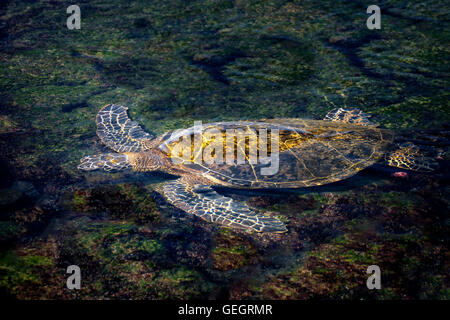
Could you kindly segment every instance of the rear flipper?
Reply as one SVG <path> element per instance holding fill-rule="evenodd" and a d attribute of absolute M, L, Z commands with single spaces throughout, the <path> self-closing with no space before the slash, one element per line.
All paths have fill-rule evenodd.
<path fill-rule="evenodd" d="M 85 157 L 80 160 L 80 164 L 77 168 L 80 170 L 90 171 L 100 169 L 107 171 L 115 171 L 120 170 L 127 169 L 132 167 L 130 163 L 126 154 L 112 153 L 107 153 Z"/>
<path fill-rule="evenodd" d="M 375 124 L 368 119 L 373 115 L 364 112 L 356 108 L 336 108 L 327 113 L 323 120 L 347 123 L 364 126 L 374 126 Z"/>
<path fill-rule="evenodd" d="M 399 145 L 399 149 L 393 152 L 386 155 L 386 161 L 389 166 L 396 167 L 409 170 L 423 172 L 429 172 L 434 170 L 437 168 L 438 164 L 434 158 L 423 154 L 417 146 L 411 143 L 404 143 Z"/>
<path fill-rule="evenodd" d="M 170 182 L 164 185 L 163 192 L 168 201 L 175 206 L 189 213 L 196 215 L 209 222 L 218 223 L 229 227 L 243 229 L 250 231 L 276 233 L 283 233 L 287 231 L 285 224 L 277 219 L 272 217 L 256 213 L 255 210 L 250 208 L 244 204 L 235 201 L 231 198 L 220 195 L 209 186 L 203 185 L 194 187 L 180 179 Z"/>

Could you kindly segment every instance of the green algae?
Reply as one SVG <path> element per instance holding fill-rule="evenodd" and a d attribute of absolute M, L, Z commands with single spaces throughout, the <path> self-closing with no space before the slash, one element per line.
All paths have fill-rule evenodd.
<path fill-rule="evenodd" d="M 144 280 L 141 279 L 132 285 L 136 297 L 151 297 L 154 299 L 174 299 L 178 300 L 183 299 L 193 299 L 201 297 L 214 288 L 212 285 L 205 282 L 201 274 L 194 270 L 183 267 L 180 267 L 160 272 L 156 275 Z"/>
<path fill-rule="evenodd" d="M 75 209 L 80 211 L 84 210 L 84 208 L 88 203 L 88 202 L 85 197 L 81 194 L 76 194 L 76 192 L 73 196 L 72 204 L 74 208 Z"/>
<path fill-rule="evenodd" d="M 115 283 L 119 281 L 122 285 L 120 290 L 113 285 L 117 295 L 133 297 L 135 299 L 184 299 L 202 297 L 212 290 L 214 285 L 205 279 L 201 273 L 191 268 L 184 266 L 159 265 L 160 257 L 167 255 L 163 243 L 158 238 L 158 234 L 152 232 L 145 227 L 140 227 L 135 224 L 117 221 L 107 221 L 97 222 L 85 220 L 80 222 L 69 236 L 70 241 L 64 246 L 73 260 L 85 256 L 84 263 L 90 259 L 96 267 L 86 269 L 85 276 L 89 279 L 95 279 L 99 273 L 104 280 L 91 282 L 82 294 L 88 296 L 103 297 L 104 290 L 111 290 L 111 282 Z"/>
<path fill-rule="evenodd" d="M 2 252 L 0 259 L 0 288 L 2 288 L 8 292 L 13 294 L 17 294 L 20 286 L 29 283 L 40 283 L 44 280 L 39 277 L 38 268 L 46 268 L 53 265 L 53 261 L 49 257 L 31 255 L 19 256 L 13 251 Z"/>
<path fill-rule="evenodd" d="M 110 262 L 116 259 L 123 259 L 126 255 L 138 250 L 144 251 L 147 255 L 157 255 L 162 249 L 161 244 L 155 239 L 147 239 L 138 233 L 135 225 L 129 223 L 111 222 L 104 222 L 102 223 L 93 223 L 85 227 L 80 234 L 78 240 L 79 245 L 85 250 L 94 254 L 100 261 Z"/>
<path fill-rule="evenodd" d="M 399 191 L 388 191 L 390 192 L 385 192 L 378 194 L 373 193 L 367 194 L 360 200 L 366 204 L 372 204 L 376 202 L 379 206 L 387 208 L 399 208 L 410 209 L 416 205 L 420 204 L 422 200 L 420 196 L 413 194 L 405 192 Z"/>
<path fill-rule="evenodd" d="M 192 299 L 211 290 L 212 286 L 204 281 L 203 277 L 197 272 L 193 270 L 182 267 L 180 268 L 176 268 L 162 272 L 159 277 L 155 282 L 155 285 L 158 291 L 158 299 Z"/>
<path fill-rule="evenodd" d="M 18 130 L 18 125 L 8 117 L 3 115 L 1 116 L 0 117 L 0 134 L 3 133 L 13 132 L 17 130 Z"/>
<path fill-rule="evenodd" d="M 249 264 L 251 260 L 255 258 L 257 250 L 251 242 L 245 239 L 234 232 L 229 230 L 224 229 L 219 231 L 215 239 L 215 245 L 212 249 L 211 252 L 214 268 L 221 271 L 227 271 L 241 268 Z"/>
<path fill-rule="evenodd" d="M 376 243 L 368 243 L 359 250 L 352 249 L 348 249 L 347 246 L 352 243 L 352 239 L 347 239 L 343 236 L 337 238 L 330 242 L 330 246 L 325 246 L 326 250 L 320 250 L 311 252 L 310 257 L 316 257 L 325 259 L 328 257 L 335 256 L 336 251 L 340 252 L 339 253 L 339 258 L 346 262 L 356 264 L 370 265 L 376 263 L 376 257 L 378 250 L 382 247 Z"/>

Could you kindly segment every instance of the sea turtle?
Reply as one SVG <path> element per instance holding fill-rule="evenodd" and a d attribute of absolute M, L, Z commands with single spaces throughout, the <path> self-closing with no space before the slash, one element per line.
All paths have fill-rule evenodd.
<path fill-rule="evenodd" d="M 431 162 L 419 154 L 415 145 L 401 145 L 399 149 L 390 130 L 378 128 L 370 122 L 369 115 L 357 109 L 341 108 L 330 111 L 323 120 L 299 119 L 268 119 L 256 121 L 217 122 L 204 125 L 199 130 L 198 126 L 166 133 L 156 138 L 142 129 L 138 124 L 130 119 L 124 106 L 109 104 L 100 109 L 96 117 L 97 133 L 102 142 L 116 152 L 84 157 L 77 169 L 89 171 L 102 168 L 106 171 L 128 169 L 139 171 L 163 171 L 180 177 L 163 185 L 162 193 L 169 202 L 178 208 L 212 222 L 235 228 L 258 232 L 282 233 L 287 231 L 285 224 L 272 215 L 263 213 L 229 197 L 225 197 L 214 190 L 213 186 L 223 186 L 239 188 L 298 188 L 323 185 L 351 177 L 361 170 L 383 159 L 390 165 L 410 170 L 432 170 Z M 268 160 L 271 156 L 279 165 L 271 174 L 263 174 L 264 169 L 271 165 Z M 248 158 L 252 151 L 259 162 Z M 238 152 L 246 158 L 239 162 Z M 231 161 L 221 161 L 230 156 Z M 256 146 L 256 152 L 251 148 Z"/>

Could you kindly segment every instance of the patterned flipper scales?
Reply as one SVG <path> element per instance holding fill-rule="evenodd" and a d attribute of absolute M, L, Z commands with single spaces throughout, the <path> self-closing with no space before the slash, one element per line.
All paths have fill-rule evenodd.
<path fill-rule="evenodd" d="M 140 152 L 148 149 L 147 145 L 152 140 L 153 136 L 147 133 L 135 122 L 130 119 L 127 113 L 128 108 L 118 105 L 110 104 L 102 108 L 98 113 L 96 118 L 97 128 L 97 134 L 103 143 L 117 152 L 123 153 L 126 152 Z"/>
<path fill-rule="evenodd" d="M 368 119 L 372 116 L 358 109 L 354 108 L 346 108 L 348 109 L 340 108 L 336 108 L 327 113 L 323 120 L 330 121 L 334 121 L 353 124 L 357 125 L 366 126 L 373 126 L 374 124 Z"/>
<path fill-rule="evenodd" d="M 275 218 L 256 213 L 254 209 L 252 209 L 247 206 L 228 197 L 222 196 L 209 186 L 203 185 L 195 187 L 179 179 L 168 183 L 163 188 L 163 193 L 170 203 L 179 208 L 187 212 L 198 216 L 207 221 L 224 225 L 229 227 L 243 229 L 250 231 L 274 233 L 283 233 L 287 231 L 286 227 L 284 223 Z"/>
<path fill-rule="evenodd" d="M 87 156 L 81 159 L 78 168 L 79 170 L 90 171 L 96 170 L 98 169 L 102 169 L 106 171 L 116 171 L 131 168 L 131 165 L 126 154 L 110 153 L 101 154 L 92 156 Z"/>
<path fill-rule="evenodd" d="M 436 161 L 433 157 L 429 157 L 423 154 L 417 146 L 411 143 L 404 143 L 398 146 L 400 147 L 395 151 L 386 155 L 386 161 L 389 166 L 415 171 L 429 172 L 435 170 L 438 165 Z"/>

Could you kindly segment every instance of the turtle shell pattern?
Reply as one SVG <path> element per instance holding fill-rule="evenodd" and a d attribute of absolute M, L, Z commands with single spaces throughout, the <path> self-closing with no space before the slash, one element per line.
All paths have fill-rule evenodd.
<path fill-rule="evenodd" d="M 203 125 L 201 131 L 193 127 L 168 133 L 163 137 L 159 149 L 185 170 L 205 177 L 217 185 L 247 188 L 288 188 L 316 186 L 330 183 L 344 179 L 373 164 L 384 156 L 393 143 L 393 135 L 390 131 L 370 126 L 361 126 L 347 123 L 318 120 L 298 119 L 268 119 L 254 122 L 247 121 L 225 122 L 212 123 Z M 257 155 L 264 154 L 259 152 L 264 151 L 271 156 L 271 139 L 278 139 L 278 149 L 279 169 L 275 174 L 263 175 L 260 169 L 271 165 L 266 162 L 260 161 L 253 163 L 247 161 L 240 163 L 225 162 L 226 152 L 233 152 L 236 157 L 238 148 L 243 151 L 248 159 L 250 154 L 249 141 L 256 141 Z M 208 156 L 223 161 L 203 162 L 208 146 L 215 141 L 224 147 L 224 153 L 216 152 L 217 148 Z M 181 143 L 192 146 L 190 159 L 185 157 L 179 152 Z M 260 133 L 268 132 L 267 146 L 260 142 Z M 201 148 L 194 146 L 194 134 L 201 138 Z M 226 140 L 227 130 L 234 130 L 234 140 Z M 222 140 L 217 139 L 222 134 Z"/>

